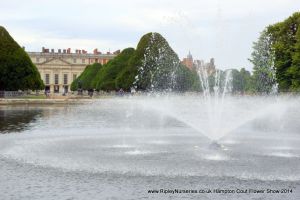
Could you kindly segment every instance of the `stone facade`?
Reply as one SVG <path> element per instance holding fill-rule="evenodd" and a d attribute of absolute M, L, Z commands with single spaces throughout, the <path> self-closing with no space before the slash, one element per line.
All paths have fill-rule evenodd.
<path fill-rule="evenodd" d="M 96 49 L 92 53 L 88 53 L 84 50 L 77 50 L 72 54 L 71 49 L 63 50 L 63 51 L 59 49 L 56 53 L 53 49 L 50 52 L 49 49 L 42 48 L 42 52 L 27 52 L 30 57 L 32 61 L 36 66 L 41 75 L 41 77 L 44 82 L 45 86 L 45 90 L 50 91 L 50 93 L 66 93 L 70 91 L 70 86 L 73 81 L 83 72 L 86 66 L 90 64 L 97 63 L 105 64 L 112 59 L 121 52 L 119 50 L 113 53 L 108 52 L 105 54 L 103 54 Z"/>

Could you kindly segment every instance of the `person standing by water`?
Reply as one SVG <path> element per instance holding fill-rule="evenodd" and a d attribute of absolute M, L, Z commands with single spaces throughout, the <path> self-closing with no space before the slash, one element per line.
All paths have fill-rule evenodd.
<path fill-rule="evenodd" d="M 45 90 L 44 95 L 45 93 L 45 95 L 47 99 L 50 95 L 50 91 L 49 90 Z"/>
<path fill-rule="evenodd" d="M 88 94 L 91 98 L 93 96 L 94 90 L 95 89 L 90 89 L 88 90 Z"/>
<path fill-rule="evenodd" d="M 124 94 L 124 91 L 121 87 L 119 91 L 118 90 L 118 95 L 121 96 L 125 95 Z"/>

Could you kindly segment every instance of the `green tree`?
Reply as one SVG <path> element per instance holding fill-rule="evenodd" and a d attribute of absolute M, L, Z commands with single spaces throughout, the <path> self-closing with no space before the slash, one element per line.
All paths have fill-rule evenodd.
<path fill-rule="evenodd" d="M 267 30 L 264 30 L 260 35 L 258 41 L 253 43 L 253 51 L 251 55 L 250 62 L 252 62 L 253 66 L 253 78 L 255 91 L 259 92 L 260 93 L 269 93 L 271 92 L 273 87 L 276 82 L 275 74 L 274 61 L 274 55 L 272 51 L 272 46 L 271 39 L 270 35 Z"/>
<path fill-rule="evenodd" d="M 130 63 L 130 65 L 137 67 L 138 72 L 135 80 L 135 84 L 138 89 L 149 90 L 156 90 L 175 89 L 176 72 L 179 67 L 180 61 L 177 55 L 169 45 L 167 41 L 158 33 L 148 33 L 142 37 L 137 47 L 136 53 Z"/>
<path fill-rule="evenodd" d="M 201 86 L 199 77 L 196 71 L 193 71 L 181 64 L 180 64 L 176 72 L 176 77 L 174 90 L 183 92 L 186 91 L 201 91 Z"/>
<path fill-rule="evenodd" d="M 239 71 L 236 69 L 232 69 L 232 93 L 239 93 L 243 94 L 246 92 L 250 92 L 252 89 L 251 83 L 252 85 L 251 79 L 251 75 L 249 71 L 245 70 L 245 68 L 243 68 Z"/>
<path fill-rule="evenodd" d="M 116 57 L 101 68 L 94 79 L 95 81 L 94 85 L 96 85 L 97 90 L 104 90 L 108 91 L 112 90 L 116 90 L 120 88 L 118 84 L 116 84 L 116 79 L 123 69 L 127 67 L 130 59 L 134 53 L 135 52 L 134 48 L 129 48 L 125 49 L 117 56 Z"/>
<path fill-rule="evenodd" d="M 300 91 L 300 28 L 297 28 L 296 37 L 296 42 L 294 48 L 294 52 L 292 58 L 292 65 L 288 71 L 289 75 L 290 73 L 292 77 L 292 90 L 295 91 Z M 300 17 L 297 19 L 300 20 Z"/>
<path fill-rule="evenodd" d="M 0 90 L 14 91 L 19 90 L 29 90 L 27 89 L 35 90 L 39 90 L 44 88 L 44 84 L 36 67 L 31 60 L 27 54 L 9 34 L 4 27 L 0 26 Z"/>
<path fill-rule="evenodd" d="M 122 70 L 120 72 L 117 77 L 115 82 L 116 88 L 121 88 L 126 91 L 130 91 L 130 90 L 134 85 L 135 78 L 138 72 L 137 71 L 137 67 L 133 65 L 128 65 Z"/>
<path fill-rule="evenodd" d="M 299 64 L 298 60 L 299 48 L 299 34 L 300 16 L 300 12 L 297 12 L 282 22 L 277 23 L 268 27 L 267 30 L 271 37 L 272 46 L 272 50 L 274 53 L 274 64 L 276 71 L 276 76 L 279 86 L 280 91 L 295 91 L 299 90 Z"/>
<path fill-rule="evenodd" d="M 71 90 L 74 91 L 78 89 L 78 85 L 81 85 L 81 89 L 86 90 L 95 89 L 95 78 L 97 73 L 98 73 L 102 66 L 100 63 L 94 63 L 94 64 L 86 66 L 85 70 L 83 71 L 81 75 L 72 82 L 71 86 Z"/>
<path fill-rule="evenodd" d="M 251 73 L 244 68 L 241 68 L 240 73 L 242 81 L 241 80 L 242 88 L 241 86 L 242 90 L 241 91 L 242 93 L 247 92 L 252 92 L 254 88 L 253 85 Z"/>
<path fill-rule="evenodd" d="M 232 92 L 234 93 L 238 93 L 244 91 L 243 84 L 243 80 L 240 72 L 236 69 L 232 69 Z"/>

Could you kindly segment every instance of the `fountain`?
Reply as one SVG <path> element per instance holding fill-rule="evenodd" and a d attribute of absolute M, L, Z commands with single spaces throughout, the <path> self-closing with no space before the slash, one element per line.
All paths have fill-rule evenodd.
<path fill-rule="evenodd" d="M 135 77 L 134 86 L 135 90 L 143 89 L 149 92 L 147 93 L 156 96 L 161 100 L 164 99 L 164 102 L 157 103 L 152 99 L 143 103 L 152 109 L 157 110 L 175 118 L 200 132 L 212 140 L 212 143 L 217 144 L 217 141 L 228 133 L 242 124 L 255 114 L 252 113 L 238 119 L 231 119 L 225 117 L 234 117 L 229 109 L 235 106 L 227 96 L 231 93 L 232 87 L 232 77 L 231 70 L 227 70 L 224 72 L 220 70 L 216 70 L 212 73 L 210 72 L 198 62 L 194 63 L 199 79 L 199 87 L 202 91 L 201 95 L 195 95 L 194 97 L 198 99 L 200 104 L 193 102 L 194 106 L 202 106 L 206 109 L 196 108 L 201 110 L 201 115 L 206 117 L 204 123 L 198 122 L 203 116 L 197 116 L 191 111 L 184 110 L 190 106 L 181 108 L 175 107 L 178 105 L 172 105 L 171 99 L 173 94 L 170 91 L 176 92 L 180 84 L 180 70 L 184 70 L 185 67 L 180 64 L 178 57 L 173 51 L 161 35 L 157 33 L 149 33 L 142 38 L 138 46 L 138 50 L 142 56 L 137 69 L 137 74 Z M 234 120 L 228 123 L 227 122 L 228 120 Z M 176 98 L 180 101 L 183 101 L 179 98 Z M 212 145 L 216 148 L 218 146 Z"/>
<path fill-rule="evenodd" d="M 231 69 L 224 72 L 220 70 L 216 70 L 213 81 L 215 83 L 211 83 L 210 78 L 213 78 L 212 74 L 208 75 L 207 70 L 203 67 L 197 64 L 196 68 L 200 79 L 201 85 L 203 92 L 203 97 L 206 102 L 205 104 L 207 108 L 209 127 L 209 133 L 208 131 L 209 138 L 213 139 L 212 146 L 217 147 L 217 142 L 216 140 L 223 136 L 221 124 L 224 118 L 222 117 L 225 97 L 226 94 L 231 92 L 231 80 L 232 82 Z"/>
<path fill-rule="evenodd" d="M 95 100 L 92 104 L 80 105 L 31 107 L 41 112 L 35 120 L 31 120 L 29 127 L 19 132 L 0 135 L 0 172 L 2 180 L 0 190 L 6 191 L 5 198 L 15 195 L 20 196 L 28 191 L 32 194 L 41 194 L 49 199 L 55 194 L 62 194 L 68 197 L 74 195 L 73 190 L 64 190 L 65 187 L 78 187 L 75 197 L 82 198 L 95 199 L 99 193 L 106 198 L 112 197 L 111 189 L 118 199 L 143 198 L 149 188 L 163 188 L 167 186 L 173 188 L 194 188 L 221 187 L 261 188 L 270 187 L 299 188 L 300 144 L 299 136 L 300 122 L 300 102 L 298 97 L 241 97 L 225 96 L 215 100 L 214 94 L 205 97 L 198 94 L 169 94 L 156 96 L 143 95 L 106 98 Z M 219 128 L 211 127 L 210 119 L 219 119 Z M 273 199 L 285 199 L 284 194 L 269 197 Z M 139 192 L 127 196 L 130 190 Z M 222 199 L 224 196 L 211 196 L 215 199 Z M 40 196 L 31 196 L 31 199 L 40 199 Z M 252 197 L 257 198 L 263 196 L 248 194 Z M 295 188 L 294 196 L 299 196 Z M 166 196 L 156 196 L 161 200 Z M 14 106 L 11 110 L 21 109 Z M 211 107 L 207 107 L 210 99 Z M 19 118 L 6 118 L 14 120 Z"/>

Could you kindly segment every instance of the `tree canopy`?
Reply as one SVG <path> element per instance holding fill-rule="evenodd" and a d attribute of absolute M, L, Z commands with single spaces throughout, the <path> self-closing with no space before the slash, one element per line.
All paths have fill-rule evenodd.
<path fill-rule="evenodd" d="M 29 90 L 27 89 L 36 90 L 43 89 L 44 85 L 39 73 L 36 67 L 32 62 L 30 58 L 27 54 L 9 34 L 4 27 L 0 26 L 0 90 L 14 91 L 19 90 Z"/>
<path fill-rule="evenodd" d="M 124 68 L 126 68 L 130 59 L 133 55 L 135 51 L 134 48 L 128 48 L 126 49 L 125 49 L 118 55 L 112 60 L 102 67 L 96 75 L 94 79 L 95 85 L 97 90 L 107 90 L 105 91 L 115 90 L 119 89 L 123 87 L 120 83 L 120 86 L 116 81 L 116 79 L 122 75 Z"/>
<path fill-rule="evenodd" d="M 271 49 L 274 55 L 274 65 L 276 72 L 276 78 L 279 85 L 280 91 L 300 91 L 300 28 L 299 30 L 300 22 L 300 12 L 297 12 L 282 22 L 277 23 L 273 25 L 268 26 L 267 30 L 271 40 Z"/>
<path fill-rule="evenodd" d="M 95 89 L 95 82 L 94 78 L 98 72 L 99 72 L 102 67 L 103 66 L 99 63 L 94 63 L 94 64 L 86 66 L 85 70 L 81 73 L 81 75 L 74 80 L 71 85 L 71 90 L 75 91 L 76 90 L 79 88 L 85 90 Z"/>
<path fill-rule="evenodd" d="M 279 91 L 284 92 L 300 91 L 300 16 L 300 12 L 296 12 L 285 20 L 272 25 L 267 26 L 261 33 L 258 41 L 254 43 L 250 61 L 253 63 L 253 82 L 255 91 L 262 93 L 268 93 L 272 91 L 274 87 L 278 85 Z"/>
<path fill-rule="evenodd" d="M 162 36 L 158 33 L 148 33 L 141 38 L 137 46 L 137 49 L 129 48 L 125 49 L 118 55 L 100 68 L 97 72 L 88 67 L 84 70 L 83 74 L 72 83 L 71 89 L 75 90 L 79 80 L 83 83 L 83 89 L 93 89 L 108 91 L 121 89 L 128 91 L 133 87 L 138 90 L 156 90 L 154 91 L 168 90 L 183 91 L 199 89 L 199 79 L 196 72 L 191 70 L 180 64 L 180 61 L 177 55 Z M 89 83 L 87 88 L 86 82 Z"/>
<path fill-rule="evenodd" d="M 252 78 L 251 75 L 251 73 L 244 68 L 241 68 L 239 72 L 237 69 L 232 69 L 231 74 L 232 72 L 232 93 L 239 93 L 243 94 L 246 93 L 251 93 L 255 91 Z"/>
<path fill-rule="evenodd" d="M 148 33 L 142 37 L 137 47 L 136 53 L 130 63 L 132 65 L 138 67 L 138 72 L 137 77 L 135 81 L 136 87 L 143 90 L 155 90 L 174 89 L 176 85 L 176 80 L 177 72 L 179 67 L 180 61 L 177 55 L 169 45 L 167 41 L 158 33 Z"/>
<path fill-rule="evenodd" d="M 271 41 L 271 37 L 267 30 L 264 30 L 260 35 L 258 41 L 253 43 L 253 51 L 251 55 L 250 62 L 252 62 L 253 66 L 253 81 L 254 85 L 253 86 L 255 91 L 259 93 L 269 93 L 272 91 L 273 87 L 276 83 L 275 71 L 274 62 L 274 55 L 272 51 Z"/>

